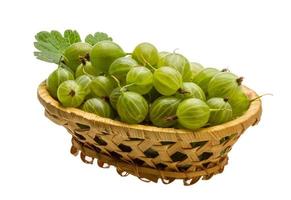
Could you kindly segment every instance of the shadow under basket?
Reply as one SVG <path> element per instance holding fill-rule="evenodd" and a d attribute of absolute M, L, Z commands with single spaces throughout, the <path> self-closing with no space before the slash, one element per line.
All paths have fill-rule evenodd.
<path fill-rule="evenodd" d="M 204 180 L 208 180 L 214 175 L 222 172 L 228 161 L 228 153 L 231 149 L 233 145 L 247 128 L 258 123 L 262 112 L 261 102 L 259 99 L 252 102 L 247 112 L 242 116 L 224 124 L 192 131 L 182 129 L 166 128 L 160 128 L 152 126 L 140 125 L 131 125 L 106 118 L 100 117 L 94 114 L 88 113 L 76 108 L 65 108 L 61 106 L 59 102 L 52 98 L 48 92 L 44 81 L 38 88 L 38 99 L 45 108 L 45 114 L 49 119 L 57 124 L 65 127 L 72 136 L 72 144 L 71 153 L 76 156 L 80 152 L 81 159 L 86 163 L 92 164 L 95 158 L 99 167 L 107 168 L 111 165 L 116 167 L 117 172 L 122 176 L 126 176 L 131 174 L 146 182 L 157 182 L 160 178 L 163 183 L 167 184 L 172 182 L 176 179 L 182 179 L 185 185 L 191 185 L 197 182 L 201 178 Z M 244 90 L 250 99 L 257 97 L 257 93 L 244 86 Z"/>

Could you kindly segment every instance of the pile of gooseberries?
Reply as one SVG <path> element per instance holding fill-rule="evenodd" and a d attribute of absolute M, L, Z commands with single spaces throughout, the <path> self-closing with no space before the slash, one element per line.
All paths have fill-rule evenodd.
<path fill-rule="evenodd" d="M 234 119 L 244 114 L 249 107 L 251 101 L 241 88 L 242 78 L 226 70 L 221 70 L 214 68 L 204 68 L 200 63 L 190 62 L 184 55 L 174 52 L 159 51 L 152 43 L 139 43 L 131 53 L 127 53 L 115 42 L 108 40 L 98 42 L 94 45 L 84 42 L 75 43 L 65 49 L 59 67 L 48 76 L 46 83 L 47 89 L 52 97 L 60 102 L 62 107 L 75 107 L 102 117 L 121 121 L 130 124 L 142 124 L 161 127 L 184 128 L 194 130 L 204 127 L 218 125 Z"/>

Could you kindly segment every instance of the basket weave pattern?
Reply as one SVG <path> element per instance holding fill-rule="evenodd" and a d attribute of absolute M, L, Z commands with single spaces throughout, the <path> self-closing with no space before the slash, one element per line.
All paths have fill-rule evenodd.
<path fill-rule="evenodd" d="M 150 181 L 157 182 L 159 178 L 164 183 L 169 183 L 177 179 L 183 179 L 184 185 L 191 185 L 198 181 L 201 177 L 205 180 L 209 179 L 214 175 L 222 172 L 228 160 L 227 154 L 231 149 L 233 145 L 248 127 L 257 123 L 260 119 L 262 109 L 260 100 L 253 101 L 247 112 L 242 116 L 234 120 L 221 125 L 192 131 L 170 128 L 160 128 L 151 126 L 137 125 L 131 125 L 94 115 L 75 108 L 64 108 L 55 100 L 50 96 L 43 82 L 38 89 L 38 97 L 41 103 L 45 108 L 45 114 L 49 119 L 57 124 L 65 127 L 72 136 L 72 144 L 71 153 L 77 155 L 80 150 L 80 158 L 86 163 L 93 163 L 95 157 L 100 167 L 107 167 L 111 165 L 115 166 L 119 174 L 123 176 L 130 174 L 134 175 L 145 181 Z M 244 89 L 246 93 L 251 99 L 257 96 L 255 92 L 245 87 Z"/>

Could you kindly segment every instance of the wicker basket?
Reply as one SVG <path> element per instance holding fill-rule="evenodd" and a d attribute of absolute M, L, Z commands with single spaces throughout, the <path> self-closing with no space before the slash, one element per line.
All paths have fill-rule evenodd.
<path fill-rule="evenodd" d="M 242 116 L 234 120 L 224 124 L 207 128 L 203 128 L 193 132 L 188 130 L 169 128 L 160 128 L 151 126 L 139 125 L 131 125 L 94 115 L 75 108 L 64 108 L 55 100 L 48 93 L 45 83 L 41 83 L 38 89 L 38 97 L 41 103 L 45 108 L 45 114 L 49 119 L 57 124 L 64 126 L 72 136 L 72 144 L 71 153 L 76 156 L 80 150 L 80 158 L 86 163 L 92 164 L 96 157 L 97 163 L 100 167 L 106 168 L 112 165 L 116 167 L 117 171 L 121 176 L 125 176 L 129 174 L 136 176 L 144 181 L 150 181 L 157 182 L 160 178 L 164 184 L 170 183 L 176 179 L 182 179 L 185 185 L 191 185 L 197 182 L 201 177 L 205 180 L 209 179 L 214 175 L 222 172 L 228 160 L 227 154 L 243 132 L 249 127 L 258 123 L 262 112 L 261 101 L 257 100 L 252 102 L 248 111 Z M 255 92 L 244 86 L 244 90 L 249 97 L 253 98 L 257 96 Z"/>

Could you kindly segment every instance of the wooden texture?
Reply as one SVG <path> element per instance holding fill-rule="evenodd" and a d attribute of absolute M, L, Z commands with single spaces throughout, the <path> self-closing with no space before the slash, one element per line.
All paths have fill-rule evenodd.
<path fill-rule="evenodd" d="M 86 163 L 92 163 L 95 157 L 100 167 L 106 167 L 111 164 L 116 167 L 118 173 L 123 176 L 130 174 L 138 177 L 144 181 L 150 181 L 157 182 L 159 178 L 164 183 L 169 183 L 177 179 L 183 179 L 184 185 L 190 185 L 196 183 L 201 177 L 206 180 L 210 178 L 214 175 L 222 172 L 228 160 L 227 154 L 231 149 L 233 145 L 247 128 L 258 123 L 262 112 L 261 102 L 259 99 L 252 102 L 247 112 L 242 116 L 229 122 L 215 126 L 192 131 L 182 129 L 166 128 L 161 128 L 152 126 L 138 125 L 130 125 L 122 122 L 100 117 L 94 114 L 88 113 L 76 108 L 65 108 L 61 106 L 59 102 L 52 98 L 48 92 L 45 83 L 41 83 L 38 89 L 38 97 L 45 110 L 45 114 L 49 119 L 57 124 L 65 127 L 72 136 L 72 144 L 71 153 L 77 155 L 80 150 L 80 158 Z M 244 86 L 244 90 L 250 99 L 257 97 L 257 93 Z"/>

